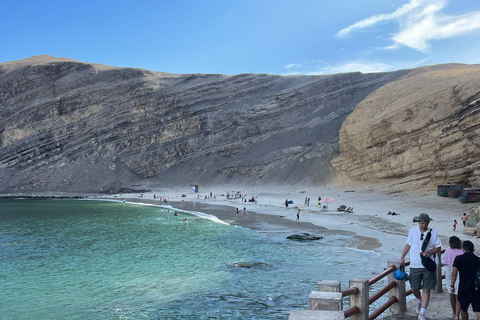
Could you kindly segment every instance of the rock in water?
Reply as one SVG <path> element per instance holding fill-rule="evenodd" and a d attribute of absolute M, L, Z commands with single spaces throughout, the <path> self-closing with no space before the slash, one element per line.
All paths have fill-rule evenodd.
<path fill-rule="evenodd" d="M 249 268 L 257 266 L 262 266 L 266 264 L 262 262 L 237 262 L 233 264 L 236 266 L 245 268 Z"/>
<path fill-rule="evenodd" d="M 323 238 L 324 237 L 312 235 L 307 233 L 302 233 L 300 234 L 295 234 L 288 236 L 287 235 L 287 239 L 299 241 L 306 241 L 319 240 Z"/>

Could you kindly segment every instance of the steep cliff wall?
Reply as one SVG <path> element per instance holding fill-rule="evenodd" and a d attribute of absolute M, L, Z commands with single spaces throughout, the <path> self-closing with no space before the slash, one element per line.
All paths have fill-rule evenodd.
<path fill-rule="evenodd" d="M 402 185 L 403 189 L 415 187 L 433 188 L 438 184 L 453 182 L 480 186 L 480 65 L 465 65 L 451 64 L 416 69 L 370 94 L 347 118 L 341 127 L 339 143 L 341 155 L 332 161 L 332 165 L 344 175 L 354 181 L 386 181 L 393 184 Z"/>
<path fill-rule="evenodd" d="M 329 162 L 338 155 L 338 132 L 344 120 L 366 96 L 383 85 L 403 75 L 406 71 L 377 74 L 354 73 L 325 76 L 280 76 L 257 74 L 245 74 L 233 76 L 195 74 L 185 75 L 160 73 L 137 69 L 111 67 L 74 61 L 69 59 L 42 56 L 0 64 L 0 192 L 73 191 L 95 192 L 154 186 L 187 185 L 198 179 L 200 184 L 227 183 L 319 184 L 328 181 L 336 174 Z"/>

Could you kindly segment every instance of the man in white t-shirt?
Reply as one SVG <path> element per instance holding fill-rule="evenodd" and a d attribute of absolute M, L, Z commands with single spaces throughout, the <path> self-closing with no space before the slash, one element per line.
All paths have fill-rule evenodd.
<path fill-rule="evenodd" d="M 439 265 L 437 252 L 441 251 L 441 241 L 436 231 L 428 227 L 431 220 L 427 213 L 422 213 L 417 217 L 414 218 L 418 221 L 419 226 L 410 229 L 406 244 L 402 253 L 400 260 L 400 265 L 405 265 L 405 257 L 410 251 L 410 274 L 409 279 L 411 288 L 418 302 L 417 308 L 418 320 L 425 320 L 425 311 L 428 306 L 430 298 L 430 291 L 435 289 L 437 281 L 436 276 L 436 272 L 427 270 L 423 265 L 420 255 L 427 257 L 434 260 Z M 422 252 L 422 246 L 425 239 L 431 231 L 431 237 L 423 253 Z"/>

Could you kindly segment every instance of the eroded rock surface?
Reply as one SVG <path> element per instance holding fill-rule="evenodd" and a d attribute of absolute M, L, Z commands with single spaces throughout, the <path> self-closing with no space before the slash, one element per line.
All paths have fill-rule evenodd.
<path fill-rule="evenodd" d="M 52 191 L 81 192 L 114 192 L 122 190 L 137 190 L 153 187 L 191 184 L 198 180 L 200 185 L 219 183 L 251 184 L 319 184 L 330 181 L 336 174 L 329 162 L 339 154 L 338 141 L 339 130 L 344 120 L 367 95 L 408 72 L 404 71 L 376 74 L 351 73 L 325 76 L 280 76 L 260 74 L 243 74 L 234 76 L 195 74 L 186 75 L 161 73 L 138 69 L 118 68 L 79 62 L 70 59 L 42 56 L 0 64 L 0 193 Z M 469 117 L 463 119 L 460 115 L 457 122 L 466 128 Z M 457 88 L 462 99 L 466 98 L 461 88 Z M 465 108 L 465 115 L 474 109 Z M 414 117 L 416 108 L 410 106 Z"/>
<path fill-rule="evenodd" d="M 384 85 L 371 94 L 347 117 L 340 131 L 339 143 L 341 155 L 332 161 L 332 165 L 351 181 L 386 181 L 399 186 L 403 189 L 414 188 L 435 188 L 437 184 L 451 182 L 477 186 L 480 185 L 480 65 L 465 65 L 451 64 L 415 69 L 402 77 Z"/>

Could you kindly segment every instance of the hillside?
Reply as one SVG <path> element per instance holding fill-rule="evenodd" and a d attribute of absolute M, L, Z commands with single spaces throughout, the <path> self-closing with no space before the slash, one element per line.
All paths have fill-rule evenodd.
<path fill-rule="evenodd" d="M 349 180 L 378 182 L 383 181 L 391 181 L 406 188 L 435 188 L 438 184 L 451 183 L 458 183 L 468 186 L 480 186 L 480 65 L 466 65 L 451 64 L 416 69 L 376 90 L 357 106 L 353 113 L 348 116 L 341 128 L 339 144 L 341 155 L 332 162 L 335 168 L 347 176 Z"/>
<path fill-rule="evenodd" d="M 424 140 L 422 130 L 435 127 L 438 132 L 458 122 L 462 128 L 468 119 L 470 133 L 451 141 L 455 147 L 461 140 L 465 149 L 478 151 L 478 111 L 475 93 L 479 83 L 474 81 L 478 66 L 450 65 L 374 74 L 351 73 L 322 76 L 284 76 L 260 74 L 220 75 L 196 74 L 170 74 L 138 69 L 113 67 L 47 56 L 40 56 L 0 64 L 0 193 L 56 191 L 75 192 L 100 192 L 133 190 L 194 184 L 196 180 L 201 186 L 217 184 L 241 185 L 321 185 L 336 181 L 372 181 L 386 179 L 403 179 L 408 175 L 442 175 L 438 166 L 411 172 L 405 169 L 383 170 L 386 161 L 392 165 L 399 149 L 377 147 L 404 138 L 402 152 L 414 152 L 425 145 L 416 143 L 414 149 L 406 142 L 414 138 L 401 130 L 393 132 L 384 122 L 398 123 L 416 133 L 415 139 Z M 472 170 L 478 158 L 456 152 L 456 167 L 467 172 L 458 179 L 467 180 L 479 172 Z M 436 97 L 443 81 L 452 94 Z M 447 142 L 429 139 L 427 145 Z M 452 103 L 451 116 L 446 117 L 445 112 Z M 437 77 L 427 77 L 432 72 L 437 72 Z M 409 167 L 411 162 L 403 162 L 401 166 Z M 419 83 L 426 87 L 417 91 Z"/>

